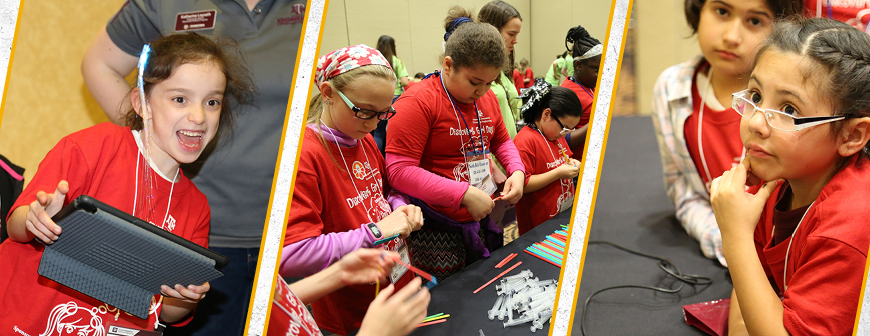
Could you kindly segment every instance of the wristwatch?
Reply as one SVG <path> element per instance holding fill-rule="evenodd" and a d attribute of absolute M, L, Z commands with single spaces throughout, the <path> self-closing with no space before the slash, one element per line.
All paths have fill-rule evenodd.
<path fill-rule="evenodd" d="M 383 237 L 382 233 L 378 227 L 375 223 L 368 223 L 366 226 L 373 236 L 375 240 L 377 240 Z"/>

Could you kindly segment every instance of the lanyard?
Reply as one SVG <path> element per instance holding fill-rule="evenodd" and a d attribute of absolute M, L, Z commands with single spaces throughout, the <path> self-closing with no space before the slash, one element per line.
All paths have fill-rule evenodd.
<path fill-rule="evenodd" d="M 784 287 L 783 292 L 787 290 L 788 286 L 786 282 L 786 273 L 788 266 L 788 258 L 791 246 L 794 239 L 794 236 L 797 231 L 802 223 L 806 215 L 814 203 L 814 202 L 810 204 L 793 232 L 790 238 L 785 257 L 784 261 L 783 278 L 783 285 Z M 771 237 L 773 237 L 775 230 L 775 224 L 771 233 Z"/>
<path fill-rule="evenodd" d="M 554 154 L 553 154 L 551 146 L 549 146 L 549 142 L 550 142 L 546 137 L 538 128 L 535 124 L 531 124 L 530 127 L 538 132 L 547 143 L 547 147 L 549 151 L 551 153 L 551 157 L 554 159 L 554 163 L 557 160 Z M 561 145 L 557 139 L 557 146 L 559 146 L 560 150 L 561 151 L 565 151 L 564 150 Z"/>
<path fill-rule="evenodd" d="M 372 222 L 376 221 L 371 217 L 370 212 L 363 199 L 358 189 L 342 151 L 340 146 L 337 142 L 337 137 L 333 132 L 331 128 L 327 127 L 327 129 L 333 138 L 333 142 L 339 150 L 339 153 L 342 158 L 343 162 L 351 183 L 356 191 L 359 198 L 360 202 L 364 209 L 368 218 Z M 366 153 L 365 148 L 362 144 L 362 142 L 358 142 L 357 145 L 361 146 L 366 161 L 363 167 L 368 164 L 369 168 L 369 175 L 374 179 L 374 171 L 370 163 Z M 372 191 L 378 193 L 382 197 L 383 193 L 380 187 L 380 185 L 376 180 L 375 185 L 379 188 Z M 323 123 L 322 119 L 320 123 Z"/>
<path fill-rule="evenodd" d="M 441 83 L 445 93 L 448 97 L 449 101 L 451 102 L 451 106 L 456 114 L 459 115 L 457 119 L 461 119 L 467 132 L 470 139 L 475 152 L 477 147 L 474 142 L 471 132 L 461 110 L 458 109 L 452 97 L 448 91 L 447 91 L 443 81 L 443 76 L 439 75 L 439 79 Z M 481 148 L 480 153 L 481 155 L 485 153 L 486 148 L 483 139 L 483 130 L 480 115 L 480 111 L 477 106 L 475 101 L 473 104 L 477 118 L 479 134 Z M 460 139 L 461 141 L 461 134 Z M 443 69 L 442 72 L 443 75 Z"/>
<path fill-rule="evenodd" d="M 592 98 L 594 99 L 593 92 L 589 89 L 588 89 L 582 84 L 577 81 L 576 77 L 572 76 L 571 78 L 572 82 L 573 82 L 579 86 Z"/>

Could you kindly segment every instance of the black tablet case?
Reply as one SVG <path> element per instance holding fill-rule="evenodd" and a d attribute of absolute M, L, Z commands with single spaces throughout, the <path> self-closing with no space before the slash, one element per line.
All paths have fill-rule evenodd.
<path fill-rule="evenodd" d="M 89 296 L 143 319 L 147 319 L 152 297 L 160 292 L 161 285 L 190 284 L 199 285 L 224 275 L 219 270 L 229 262 L 227 258 L 87 196 L 82 194 L 52 218 L 64 230 L 57 241 L 45 247 L 38 270 L 39 274 Z"/>

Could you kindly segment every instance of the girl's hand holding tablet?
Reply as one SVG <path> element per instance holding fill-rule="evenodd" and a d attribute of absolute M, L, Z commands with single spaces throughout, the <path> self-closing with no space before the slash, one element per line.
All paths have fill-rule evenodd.
<path fill-rule="evenodd" d="M 473 186 L 469 185 L 462 199 L 461 204 L 466 207 L 474 220 L 475 221 L 479 221 L 488 215 L 492 210 L 494 206 L 494 202 L 491 197 L 481 190 Z M 509 187 L 514 175 L 505 182 L 505 190 L 509 190 Z"/>
<path fill-rule="evenodd" d="M 523 189 L 525 182 L 525 174 L 521 171 L 514 171 L 511 175 L 506 181 L 502 193 L 501 199 L 507 201 L 511 204 L 515 204 L 519 201 L 523 194 Z"/>
<path fill-rule="evenodd" d="M 197 304 L 200 300 L 206 296 L 206 292 L 210 291 L 210 284 L 207 282 L 199 286 L 189 285 L 186 287 L 176 283 L 174 287 L 172 287 L 165 285 L 161 286 L 161 294 L 166 297 L 171 298 L 188 303 Z"/>
<path fill-rule="evenodd" d="M 25 241 L 31 241 L 34 237 L 46 244 L 52 244 L 62 232 L 61 228 L 51 219 L 64 205 L 65 196 L 69 191 L 69 186 L 67 182 L 62 180 L 58 184 L 56 191 L 52 194 L 48 194 L 43 191 L 37 192 L 37 199 L 29 205 L 29 209 L 20 211 L 26 214 L 25 228 L 27 229 Z M 14 232 L 10 232 L 11 237 Z"/>

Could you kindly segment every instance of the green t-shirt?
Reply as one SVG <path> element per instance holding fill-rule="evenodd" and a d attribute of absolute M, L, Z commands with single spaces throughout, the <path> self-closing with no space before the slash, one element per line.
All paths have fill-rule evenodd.
<path fill-rule="evenodd" d="M 397 77 L 396 88 L 394 95 L 398 96 L 402 94 L 403 89 L 400 78 L 408 76 L 407 70 L 401 60 L 397 57 L 393 55 L 392 60 L 393 69 Z"/>
<path fill-rule="evenodd" d="M 514 84 L 511 78 L 501 73 L 498 79 L 492 84 L 491 89 L 496 95 L 504 122 L 511 139 L 512 139 L 517 135 L 516 122 L 521 105 L 519 99 L 516 99 L 518 95 Z"/>

